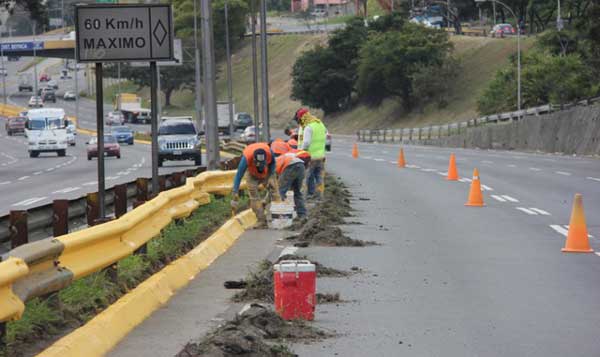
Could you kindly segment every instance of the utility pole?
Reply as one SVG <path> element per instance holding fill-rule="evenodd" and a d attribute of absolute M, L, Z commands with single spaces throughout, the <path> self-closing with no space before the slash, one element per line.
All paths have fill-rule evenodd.
<path fill-rule="evenodd" d="M 267 43 L 267 32 L 266 15 L 267 11 L 266 0 L 261 0 L 260 18 L 261 34 L 261 78 L 262 100 L 262 133 L 263 141 L 268 142 L 270 139 L 270 130 L 269 107 L 268 68 Z"/>
<path fill-rule="evenodd" d="M 198 23 L 197 19 L 198 15 L 197 8 L 197 0 L 193 0 L 194 22 L 194 34 L 195 56 L 195 106 L 196 120 L 197 128 L 205 132 L 205 139 L 206 137 L 206 129 L 202 124 L 202 99 L 201 76 L 201 68 L 200 64 L 201 58 L 199 45 L 198 40 Z"/>
<path fill-rule="evenodd" d="M 3 45 L 2 40 L 0 43 L 0 54 L 1 66 L 4 72 L 3 74 L 2 72 L 3 95 L 3 101 L 6 106 L 7 103 L 6 80 L 6 77 L 7 71 L 4 65 L 4 56 L 3 49 L 2 45 Z M 0 38 L 2 37 L 2 33 L 0 33 Z"/>
<path fill-rule="evenodd" d="M 259 104 L 258 74 L 257 61 L 257 51 L 256 28 L 256 0 L 250 0 L 251 21 L 252 43 L 252 70 L 253 98 L 254 124 L 257 135 L 254 137 L 257 143 L 260 139 L 258 133 L 260 123 Z"/>
<path fill-rule="evenodd" d="M 38 96 L 38 79 L 37 70 L 36 49 L 36 22 L 34 21 L 32 22 L 33 40 L 33 47 L 34 67 L 34 96 Z"/>
<path fill-rule="evenodd" d="M 493 23 L 495 27 L 496 24 L 496 2 L 494 1 L 492 1 L 493 9 Z"/>
<path fill-rule="evenodd" d="M 219 140 L 217 122 L 216 93 L 215 78 L 215 60 L 213 42 L 212 13 L 211 4 L 211 0 L 201 0 L 202 41 L 204 85 L 204 111 L 206 126 L 207 166 L 208 170 L 215 170 L 219 168 Z"/>
<path fill-rule="evenodd" d="M 231 56 L 229 36 L 228 6 L 228 2 L 229 1 L 225 0 L 224 8 L 225 30 L 225 36 L 227 64 L 227 77 L 228 99 L 229 123 L 230 137 L 232 137 L 234 132 L 234 127 L 233 123 L 234 117 L 233 108 L 232 77 L 232 71 Z"/>

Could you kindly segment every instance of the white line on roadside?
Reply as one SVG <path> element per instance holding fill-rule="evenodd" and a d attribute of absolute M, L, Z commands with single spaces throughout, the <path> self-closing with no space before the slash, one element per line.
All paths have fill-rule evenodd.
<path fill-rule="evenodd" d="M 0 185 L 6 185 L 11 183 L 11 181 L 3 181 L 5 182 L 0 182 Z"/>
<path fill-rule="evenodd" d="M 459 182 L 468 183 L 472 182 L 472 179 L 468 178 L 461 178 L 460 177 Z"/>
<path fill-rule="evenodd" d="M 430 168 L 422 168 L 421 171 L 426 172 L 433 172 L 438 170 L 431 168 Z"/>
<path fill-rule="evenodd" d="M 528 168 L 532 171 L 536 171 L 537 172 L 541 171 L 541 169 L 533 167 Z"/>
<path fill-rule="evenodd" d="M 372 160 L 379 162 L 385 161 L 385 159 L 377 158 L 376 158 Z"/>
<path fill-rule="evenodd" d="M 586 179 L 587 179 L 600 182 L 600 178 L 590 177 L 586 177 Z"/>
<path fill-rule="evenodd" d="M 482 183 L 481 187 L 483 191 L 494 191 L 494 189 L 486 185 L 483 185 Z"/>
<path fill-rule="evenodd" d="M 510 196 L 506 195 L 502 195 L 502 197 L 508 201 L 516 203 L 520 202 L 519 201 L 519 200 Z"/>
<path fill-rule="evenodd" d="M 69 187 L 64 189 L 63 189 L 52 192 L 53 194 L 60 193 L 67 193 L 75 191 L 80 189 L 80 187 Z"/>
<path fill-rule="evenodd" d="M 19 178 L 18 177 L 18 181 L 22 181 L 27 179 L 31 177 L 29 176 L 23 176 Z"/>
<path fill-rule="evenodd" d="M 483 160 L 482 163 L 485 164 L 493 164 L 493 161 L 487 160 Z"/>
<path fill-rule="evenodd" d="M 394 161 L 387 161 L 392 164 L 396 164 L 398 162 Z"/>
<path fill-rule="evenodd" d="M 526 213 L 530 215 L 537 215 L 539 214 L 535 212 L 526 208 L 522 207 L 516 207 L 516 209 Z"/>
<path fill-rule="evenodd" d="M 97 185 L 97 181 L 90 181 L 92 182 L 87 182 L 82 184 L 82 186 L 88 186 Z"/>
<path fill-rule="evenodd" d="M 566 237 L 568 236 L 568 233 L 569 225 L 562 225 L 564 226 L 558 225 L 550 225 L 551 228 L 560 234 Z M 590 238 L 593 238 L 593 236 L 588 234 L 589 239 Z"/>
<path fill-rule="evenodd" d="M 516 165 L 512 164 L 508 164 L 507 166 L 512 168 L 516 168 Z"/>
<path fill-rule="evenodd" d="M 34 175 L 39 175 L 43 173 L 42 171 L 37 171 L 32 174 Z"/>
<path fill-rule="evenodd" d="M 447 176 L 447 172 L 442 172 L 438 171 L 437 173 L 442 176 Z"/>
<path fill-rule="evenodd" d="M 105 180 L 115 180 L 119 178 L 119 176 L 108 176 L 110 177 L 106 177 Z"/>
<path fill-rule="evenodd" d="M 51 168 L 46 169 L 47 172 L 50 172 L 54 170 L 55 169 L 51 167 Z"/>
<path fill-rule="evenodd" d="M 45 199 L 47 197 L 33 197 L 35 198 L 30 198 L 19 202 L 14 204 L 11 205 L 13 206 L 28 206 L 32 204 L 40 201 Z"/>
<path fill-rule="evenodd" d="M 561 175 L 567 176 L 571 176 L 571 173 L 562 171 L 557 171 L 554 173 Z"/>
<path fill-rule="evenodd" d="M 542 215 L 551 215 L 550 213 L 544 210 L 536 208 L 530 208 L 530 210 L 531 210 L 538 213 Z"/>
<path fill-rule="evenodd" d="M 506 200 L 500 196 L 496 195 L 492 195 L 490 196 L 498 201 L 502 202 L 506 202 Z"/>

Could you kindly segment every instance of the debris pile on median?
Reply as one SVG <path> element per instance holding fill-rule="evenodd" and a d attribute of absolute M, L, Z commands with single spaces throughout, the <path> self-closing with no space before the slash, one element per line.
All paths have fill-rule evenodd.
<path fill-rule="evenodd" d="M 329 337 L 330 335 L 301 321 L 285 321 L 273 311 L 259 304 L 246 305 L 233 321 L 228 321 L 197 343 L 188 343 L 175 357 L 193 357 L 200 356 L 215 357 L 236 356 L 240 355 L 256 357 L 260 356 L 273 357 L 296 356 L 283 343 L 290 341 L 313 341 Z"/>
<path fill-rule="evenodd" d="M 274 300 L 273 293 L 274 289 L 273 282 L 273 263 L 267 260 L 263 260 L 258 263 L 257 268 L 249 273 L 248 277 L 242 283 L 232 284 L 232 282 L 226 282 L 225 284 L 235 288 L 235 285 L 244 289 L 233 296 L 232 300 L 236 302 L 259 301 L 272 303 Z M 324 266 L 318 262 L 313 261 L 305 256 L 287 255 L 279 257 L 278 262 L 284 260 L 310 260 L 316 267 L 316 272 L 318 277 L 345 277 L 354 273 Z"/>
<path fill-rule="evenodd" d="M 326 246 L 343 246 L 360 247 L 370 245 L 376 245 L 375 242 L 353 239 L 344 235 L 341 229 L 335 225 L 346 224 L 345 218 L 351 217 L 350 193 L 340 179 L 332 176 L 327 176 L 325 182 L 326 188 L 323 200 L 313 209 L 309 213 L 308 220 L 304 223 L 302 227 L 292 226 L 297 230 L 301 227 L 300 234 L 287 238 L 298 242 L 297 246 L 305 247 L 311 244 Z"/>

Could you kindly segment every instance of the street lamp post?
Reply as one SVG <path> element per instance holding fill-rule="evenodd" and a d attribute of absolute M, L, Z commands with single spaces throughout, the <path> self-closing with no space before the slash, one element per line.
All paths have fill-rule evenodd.
<path fill-rule="evenodd" d="M 1 41 L 0 44 L 0 54 L 1 66 L 4 72 L 5 73 L 1 73 L 2 77 L 3 91 L 3 101 L 6 106 L 7 103 L 6 80 L 6 76 L 7 72 L 5 68 L 4 62 L 4 58 L 3 47 L 2 48 L 3 43 Z M 0 38 L 2 35 L 2 33 L 0 33 Z"/>
<path fill-rule="evenodd" d="M 34 21 L 32 22 L 33 40 L 33 54 L 34 60 L 33 58 L 34 64 L 34 96 L 38 96 L 38 78 L 37 71 L 36 50 L 36 22 Z"/>
<path fill-rule="evenodd" d="M 521 93 L 521 46 L 520 42 L 521 30 L 520 21 L 513 10 L 508 6 L 504 3 L 498 0 L 475 0 L 475 2 L 480 3 L 490 1 L 494 4 L 497 3 L 505 7 L 511 14 L 516 20 L 517 24 L 517 109 L 519 113 L 518 117 L 520 120 L 521 114 L 520 115 L 521 108 L 521 104 L 522 100 Z"/>

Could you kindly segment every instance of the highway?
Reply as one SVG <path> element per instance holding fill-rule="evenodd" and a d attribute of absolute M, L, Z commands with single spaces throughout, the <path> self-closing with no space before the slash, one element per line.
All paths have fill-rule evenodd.
<path fill-rule="evenodd" d="M 89 137 L 82 134 L 78 134 L 76 146 L 67 148 L 67 156 L 60 158 L 53 154 L 44 154 L 37 158 L 29 158 L 25 136 L 6 136 L 3 120 L 0 132 L 0 215 L 6 215 L 10 209 L 25 209 L 49 203 L 54 199 L 72 199 L 97 190 L 96 159 L 88 162 L 85 144 Z M 122 154 L 121 159 L 106 158 L 106 182 L 107 188 L 117 184 L 131 181 L 139 177 L 151 177 L 151 164 L 150 145 L 137 144 L 132 146 L 121 145 Z M 16 76 L 10 75 L 23 66 L 26 59 L 16 62 L 5 62 L 9 75 L 6 79 L 9 104 L 17 105 L 26 107 L 31 93 L 18 93 Z M 80 127 L 95 130 L 95 101 L 82 98 L 80 102 Z M 59 80 L 56 105 L 48 103 L 47 107 L 63 107 L 68 115 L 75 115 L 75 103 L 62 101 L 62 95 L 65 90 L 72 90 L 74 86 L 73 80 Z M 158 173 L 165 174 L 176 171 L 180 171 L 194 167 L 192 161 L 167 161 Z M 47 68 L 61 62 L 57 59 L 49 59 L 38 65 L 38 75 Z M 149 125 L 132 125 L 134 130 L 149 131 Z M 80 88 L 84 88 L 83 71 L 80 71 Z M 105 113 L 113 108 L 109 105 L 105 105 Z M 50 71 L 54 80 L 58 79 L 58 75 Z M 27 71 L 33 72 L 33 67 Z"/>

